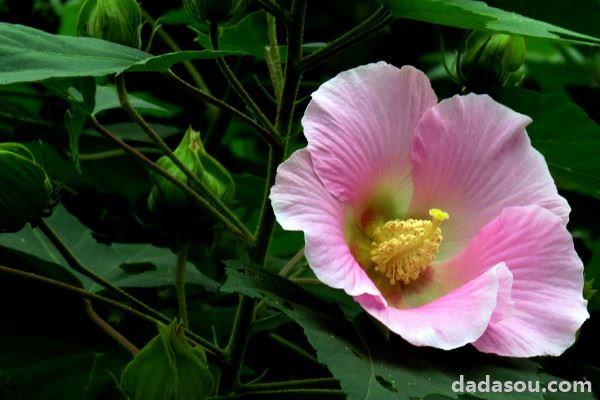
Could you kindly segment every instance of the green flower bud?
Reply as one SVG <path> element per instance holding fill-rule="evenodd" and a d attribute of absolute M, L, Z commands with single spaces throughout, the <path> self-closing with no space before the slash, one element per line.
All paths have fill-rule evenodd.
<path fill-rule="evenodd" d="M 525 60 L 526 46 L 523 37 L 497 33 L 475 32 L 469 34 L 457 59 L 457 71 L 459 79 L 469 89 L 483 89 L 504 85 L 512 74 L 522 66 Z"/>
<path fill-rule="evenodd" d="M 217 23 L 226 23 L 233 24 L 239 21 L 244 15 L 244 13 L 248 5 L 248 0 L 184 0 L 183 3 L 185 11 L 197 21 L 202 24 Z"/>
<path fill-rule="evenodd" d="M 77 28 L 79 36 L 89 36 L 136 48 L 140 48 L 141 44 L 141 37 L 140 37 L 142 21 L 141 10 L 136 0 L 87 0 L 83 4 L 78 15 Z"/>
<path fill-rule="evenodd" d="M 128 399 L 133 400 L 205 400 L 214 388 L 214 380 L 209 370 L 205 352 L 199 347 L 190 345 L 184 335 L 182 326 L 174 322 L 168 326 L 158 325 L 159 334 L 148 343 L 125 368 L 121 377 L 121 389 Z"/>
<path fill-rule="evenodd" d="M 195 131 L 190 127 L 186 132 L 182 140 L 174 152 L 177 158 L 197 177 L 201 180 L 214 195 L 226 203 L 232 200 L 234 193 L 234 182 L 228 171 L 215 159 L 207 153 L 201 140 L 199 132 Z M 154 174 L 155 184 L 148 198 L 148 206 L 150 210 L 158 214 L 173 215 L 173 211 L 181 211 L 187 214 L 193 211 L 194 203 L 187 194 L 160 175 Z M 181 181 L 193 187 L 193 183 L 188 178 L 168 157 L 164 156 L 158 160 L 157 164 Z"/>
<path fill-rule="evenodd" d="M 0 232 L 15 232 L 21 229 L 27 222 L 41 217 L 48 208 L 52 195 L 52 187 L 49 179 L 45 171 L 35 160 L 31 152 L 23 145 L 16 143 L 0 143 L 0 185 L 1 189 L 0 194 Z"/>

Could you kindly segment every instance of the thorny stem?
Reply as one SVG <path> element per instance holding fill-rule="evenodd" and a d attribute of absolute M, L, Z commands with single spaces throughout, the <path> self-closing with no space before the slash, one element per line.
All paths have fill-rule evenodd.
<path fill-rule="evenodd" d="M 360 24 L 331 42 L 325 47 L 305 57 L 302 61 L 302 69 L 306 71 L 311 69 L 330 59 L 337 54 L 346 49 L 373 35 L 393 22 L 394 18 L 388 10 L 382 6 L 377 9 L 372 15 Z"/>
<path fill-rule="evenodd" d="M 17 269 L 0 265 L 0 274 L 4 274 L 22 278 L 56 288 L 79 297 L 103 304 L 116 310 L 119 310 L 154 324 L 164 321 L 139 311 L 127 305 L 108 298 L 65 283 L 60 281 Z M 185 332 L 189 338 L 210 353 L 222 358 L 224 354 L 222 349 L 221 349 L 209 341 L 186 329 Z"/>
<path fill-rule="evenodd" d="M 107 322 L 98 315 L 94 309 L 90 300 L 86 298 L 85 303 L 85 309 L 88 316 L 96 325 L 125 349 L 135 356 L 140 350 L 124 336 Z"/>
<path fill-rule="evenodd" d="M 201 206 L 205 208 L 222 222 L 234 233 L 248 243 L 254 243 L 254 238 L 251 232 L 240 222 L 236 223 L 225 216 L 203 197 L 186 184 L 170 174 L 147 157 L 119 138 L 98 122 L 96 118 L 92 116 L 90 119 L 96 130 L 108 139 L 156 173 L 160 175 L 191 197 L 196 202 Z"/>

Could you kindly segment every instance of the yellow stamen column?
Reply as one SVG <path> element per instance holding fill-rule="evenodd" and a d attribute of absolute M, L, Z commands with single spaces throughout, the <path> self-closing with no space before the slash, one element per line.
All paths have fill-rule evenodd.
<path fill-rule="evenodd" d="M 436 257 L 442 240 L 440 224 L 449 217 L 448 213 L 438 209 L 430 209 L 429 213 L 431 220 L 410 219 L 402 220 L 391 220 L 380 226 L 373 232 L 373 241 L 371 245 L 371 259 L 375 265 L 375 270 L 389 278 L 391 285 L 400 282 L 407 284 L 417 279 Z"/>

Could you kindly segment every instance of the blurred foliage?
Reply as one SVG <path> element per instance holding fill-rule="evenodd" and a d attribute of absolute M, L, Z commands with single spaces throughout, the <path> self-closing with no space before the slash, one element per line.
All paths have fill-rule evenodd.
<path fill-rule="evenodd" d="M 456 53 L 468 35 L 465 28 L 496 29 L 525 36 L 527 52 L 518 88 L 515 81 L 489 94 L 513 108 L 534 118 L 529 130 L 533 145 L 544 154 L 560 189 L 573 208 L 569 225 L 584 263 L 591 319 L 583 325 L 576 345 L 559 358 L 522 361 L 482 355 L 468 348 L 447 352 L 413 348 L 376 325 L 342 292 L 318 285 L 303 260 L 293 272 L 303 287 L 275 275 L 304 244 L 302 234 L 275 229 L 265 272 L 247 263 L 247 249 L 215 219 L 199 211 L 189 239 L 191 243 L 186 268 L 190 329 L 224 347 L 232 327 L 239 292 L 262 301 L 242 375 L 243 382 L 336 377 L 330 389 L 343 389 L 349 399 L 456 398 L 449 390 L 458 370 L 475 380 L 487 373 L 503 379 L 588 379 L 600 391 L 600 213 L 600 52 L 598 44 L 600 3 L 595 0 L 528 2 L 512 0 L 489 0 L 490 9 L 479 2 L 444 0 L 383 0 L 401 19 L 306 73 L 301 84 L 289 152 L 305 145 L 299 121 L 311 93 L 323 82 L 348 68 L 382 59 L 396 65 L 412 64 L 427 72 L 440 99 L 462 92 L 463 86 L 452 81 L 441 60 L 455 73 Z M 217 97 L 241 110 L 245 108 L 211 59 L 226 54 L 234 72 L 269 118 L 274 117 L 274 95 L 265 60 L 268 28 L 265 12 L 254 1 L 242 20 L 220 31 L 221 53 L 212 51 L 207 26 L 189 19 L 178 2 L 143 2 L 144 11 L 170 35 L 166 39 L 147 22 L 142 27 L 142 50 L 75 36 L 80 0 L 0 0 L 0 142 L 24 143 L 50 177 L 59 205 L 46 220 L 83 264 L 114 285 L 125 289 L 170 318 L 175 318 L 177 303 L 174 286 L 178 239 L 171 223 L 155 219 L 146 203 L 155 181 L 149 170 L 99 135 L 88 121 L 92 115 L 125 142 L 156 162 L 162 154 L 140 128 L 121 110 L 112 75 L 126 71 L 130 101 L 172 149 L 177 147 L 189 126 L 200 132 L 206 151 L 230 172 L 236 187 L 230 206 L 245 225 L 253 230 L 259 220 L 269 151 L 252 127 L 226 113 L 215 111 L 162 76 L 169 68 L 188 81 L 204 86 Z M 123 399 L 118 386 L 122 372 L 132 357 L 90 321 L 79 298 L 24 279 L 1 277 L 0 288 L 0 399 L 20 400 L 63 399 Z M 110 293 L 71 266 L 33 222 L 18 232 L 0 235 L 0 264 L 44 275 L 102 296 Z M 304 51 L 314 52 L 370 16 L 380 4 L 371 0 L 308 2 Z M 141 348 L 158 335 L 155 324 L 99 304 L 96 312 Z M 280 59 L 286 61 L 285 28 L 278 24 Z M 211 372 L 218 385 L 217 357 L 208 353 Z M 535 20 L 510 20 L 510 10 Z M 527 397 L 488 394 L 490 399 Z M 549 395 L 531 395 L 527 398 L 557 399 Z M 277 2 L 287 9 L 291 1 Z M 570 396 L 585 399 L 593 395 Z"/>

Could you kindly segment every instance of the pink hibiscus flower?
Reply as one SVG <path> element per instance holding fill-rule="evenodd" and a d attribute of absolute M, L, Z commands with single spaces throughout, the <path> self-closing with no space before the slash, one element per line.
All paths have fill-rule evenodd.
<path fill-rule="evenodd" d="M 560 354 L 573 344 L 576 332 L 589 316 L 583 296 L 583 266 L 573 247 L 573 240 L 565 227 L 571 209 L 558 193 L 543 157 L 531 145 L 525 129 L 532 120 L 498 103 L 486 95 L 457 96 L 438 102 L 425 74 L 411 67 L 398 68 L 382 62 L 351 69 L 326 82 L 314 93 L 302 121 L 309 147 L 296 152 L 277 170 L 277 179 L 270 196 L 277 219 L 284 229 L 304 231 L 306 244 L 306 258 L 317 277 L 328 286 L 343 289 L 374 317 L 413 345 L 452 349 L 470 343 L 481 351 L 519 357 Z"/>

